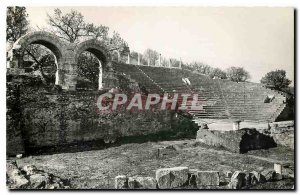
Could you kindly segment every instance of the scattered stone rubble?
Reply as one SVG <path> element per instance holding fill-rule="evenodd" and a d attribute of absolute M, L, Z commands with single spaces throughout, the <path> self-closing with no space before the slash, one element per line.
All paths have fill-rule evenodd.
<path fill-rule="evenodd" d="M 220 172 L 216 171 L 201 171 L 197 169 L 190 169 L 187 167 L 181 167 L 165 168 L 157 169 L 155 178 L 151 177 L 147 177 L 137 176 L 128 177 L 125 175 L 120 175 L 115 177 L 115 189 L 183 189 L 187 188 L 192 189 L 246 189 L 252 186 L 263 183 L 281 180 L 285 178 L 294 178 L 286 171 L 281 171 L 287 169 L 281 165 L 275 162 L 274 169 L 265 169 L 260 172 L 256 171 L 247 172 L 249 171 L 235 171 L 234 173 L 230 171 L 226 171 L 222 172 L 225 178 L 225 182 L 221 182 L 220 177 Z"/>
<path fill-rule="evenodd" d="M 67 183 L 61 179 L 60 178 L 53 175 L 37 169 L 34 165 L 26 165 L 21 168 L 18 168 L 16 161 L 8 160 L 6 163 L 6 169 L 7 185 L 9 189 L 69 189 L 69 186 L 65 184 Z"/>

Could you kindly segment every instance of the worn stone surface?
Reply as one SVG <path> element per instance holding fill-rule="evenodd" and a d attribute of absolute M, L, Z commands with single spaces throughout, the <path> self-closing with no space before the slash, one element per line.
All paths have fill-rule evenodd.
<path fill-rule="evenodd" d="M 275 175 L 274 180 L 278 181 L 283 179 L 283 175 L 278 173 L 275 173 Z"/>
<path fill-rule="evenodd" d="M 237 179 L 231 179 L 230 183 L 228 184 L 228 188 L 231 189 L 241 189 L 242 187 L 242 186 L 241 182 Z"/>
<path fill-rule="evenodd" d="M 256 171 L 252 171 L 251 173 L 250 171 L 251 185 L 254 185 L 258 183 L 262 183 L 266 181 L 265 180 L 264 176 L 260 175 L 262 174 Z"/>
<path fill-rule="evenodd" d="M 151 177 L 146 177 L 137 176 L 133 177 L 129 177 L 128 180 L 128 185 L 129 189 L 156 189 L 157 184 L 155 178 Z"/>
<path fill-rule="evenodd" d="M 115 189 L 127 189 L 128 187 L 128 178 L 124 175 L 119 175 L 115 177 Z"/>
<path fill-rule="evenodd" d="M 197 172 L 200 170 L 196 169 L 189 169 L 189 185 L 195 188 L 196 188 L 196 184 L 197 186 L 196 182 Z"/>
<path fill-rule="evenodd" d="M 19 143 L 16 134 L 21 135 L 19 128 L 22 124 L 23 140 L 26 140 L 26 148 L 28 153 L 38 151 L 37 148 L 46 147 L 52 147 L 66 144 L 83 143 L 83 142 L 109 140 L 110 144 L 119 138 L 133 136 L 142 136 L 147 137 L 148 135 L 165 134 L 175 134 L 187 130 L 182 128 L 194 129 L 186 124 L 193 125 L 193 122 L 183 116 L 174 117 L 174 112 L 169 110 L 155 110 L 139 112 L 131 112 L 127 110 L 125 106 L 120 106 L 117 112 L 99 113 L 95 104 L 97 99 L 102 92 L 87 91 L 83 92 L 54 92 L 49 89 L 43 89 L 37 86 L 22 85 L 19 88 L 18 96 L 14 99 L 16 105 L 11 105 L 11 113 L 7 115 L 20 120 L 13 120 L 9 117 L 9 123 L 12 122 L 10 127 L 7 129 L 8 133 L 8 141 L 7 150 L 8 155 L 16 155 L 19 150 L 15 147 L 8 147 L 12 144 L 19 145 L 23 147 L 24 143 Z M 21 107 L 18 105 L 22 105 L 22 111 L 16 110 L 15 107 Z M 14 88 L 9 87 L 8 90 L 14 90 Z"/>
<path fill-rule="evenodd" d="M 25 188 L 29 185 L 29 181 L 23 176 L 20 170 L 19 170 L 15 161 L 7 161 L 6 164 L 6 173 L 8 178 L 7 178 L 9 182 L 9 185 L 11 189 L 16 189 Z"/>
<path fill-rule="evenodd" d="M 282 170 L 282 174 L 284 178 L 294 178 L 294 166 L 287 165 L 285 166 L 284 166 Z"/>
<path fill-rule="evenodd" d="M 283 121 L 281 122 L 275 122 L 270 124 L 271 126 L 271 134 L 273 138 L 277 144 L 289 147 L 293 149 L 294 149 L 295 145 L 294 140 L 294 121 Z"/>
<path fill-rule="evenodd" d="M 30 175 L 29 180 L 30 180 L 30 184 L 33 189 L 43 188 L 47 188 L 46 187 L 50 182 L 50 176 L 48 174 L 44 173 L 38 173 L 40 174 L 36 174 Z"/>
<path fill-rule="evenodd" d="M 184 185 L 188 180 L 188 174 L 189 170 L 188 167 L 176 167 L 172 168 L 165 168 L 156 170 L 156 178 L 158 185 L 159 188 L 162 189 L 167 189 L 176 188 Z"/>
<path fill-rule="evenodd" d="M 235 171 L 232 176 L 231 179 L 230 184 L 229 184 L 232 189 L 239 189 L 246 185 L 246 173 L 239 171 Z"/>
<path fill-rule="evenodd" d="M 225 171 L 224 174 L 226 178 L 231 178 L 233 173 L 231 172 L 233 171 Z"/>
<path fill-rule="evenodd" d="M 7 177 L 7 185 L 9 189 L 64 189 L 68 188 L 68 185 L 65 185 L 63 181 L 58 177 L 55 176 L 51 174 L 49 174 L 41 170 L 37 170 L 35 166 L 33 165 L 27 165 L 23 166 L 22 171 L 21 169 L 17 167 L 17 165 L 15 161 L 7 161 L 6 167 L 7 167 L 6 173 Z"/>
<path fill-rule="evenodd" d="M 264 169 L 261 173 L 262 177 L 263 175 L 266 181 L 271 181 L 275 179 L 276 174 L 275 170 L 271 169 L 266 169 L 265 171 Z"/>
<path fill-rule="evenodd" d="M 220 182 L 220 179 L 219 172 L 215 171 L 198 171 L 197 174 L 196 181 L 197 187 L 204 186 L 218 186 Z"/>
<path fill-rule="evenodd" d="M 274 163 L 274 169 L 276 173 L 282 174 L 282 165 L 277 163 Z"/>
<path fill-rule="evenodd" d="M 36 166 L 32 165 L 25 165 L 25 167 L 24 165 L 22 169 L 24 169 L 22 170 L 26 172 L 26 175 L 31 175 L 35 174 L 38 170 L 37 170 Z"/>
<path fill-rule="evenodd" d="M 213 130 L 201 129 L 197 131 L 197 135 L 196 140 L 197 141 L 204 143 L 208 145 L 219 147 L 223 147 L 233 152 L 245 153 L 246 152 L 250 150 L 259 149 L 265 149 L 277 146 L 272 137 L 262 134 L 254 129 L 246 129 L 227 131 L 221 131 Z"/>

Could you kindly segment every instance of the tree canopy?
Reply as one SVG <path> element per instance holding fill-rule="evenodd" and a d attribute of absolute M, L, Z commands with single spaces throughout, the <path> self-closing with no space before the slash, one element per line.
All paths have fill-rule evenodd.
<path fill-rule="evenodd" d="M 10 42 L 14 42 L 22 36 L 27 33 L 29 23 L 27 19 L 28 15 L 25 7 L 21 7 L 16 6 L 12 7 L 7 7 L 7 14 L 6 23 L 7 21 L 6 30 L 6 40 Z"/>
<path fill-rule="evenodd" d="M 83 38 L 87 37 L 91 38 L 96 38 L 105 40 L 108 34 L 108 32 L 109 28 L 105 26 L 102 25 L 98 26 L 93 25 L 95 24 L 86 23 L 84 19 L 84 16 L 79 12 L 75 10 L 72 10 L 68 13 L 63 14 L 61 10 L 57 8 L 57 9 L 54 10 L 54 14 L 52 15 L 47 14 L 48 18 L 48 23 L 51 28 L 51 29 L 56 35 L 65 40 L 71 43 L 73 43 L 79 41 Z"/>
<path fill-rule="evenodd" d="M 263 77 L 262 78 L 260 82 L 268 87 L 269 87 L 273 88 L 277 90 L 283 91 L 288 87 L 291 82 L 292 81 L 287 78 L 286 77 L 286 71 L 284 70 L 277 70 L 269 72 Z"/>
<path fill-rule="evenodd" d="M 250 75 L 248 71 L 247 71 L 242 67 L 231 67 L 227 69 L 226 74 L 228 78 L 232 81 L 239 82 L 243 82 L 249 79 L 250 79 Z"/>

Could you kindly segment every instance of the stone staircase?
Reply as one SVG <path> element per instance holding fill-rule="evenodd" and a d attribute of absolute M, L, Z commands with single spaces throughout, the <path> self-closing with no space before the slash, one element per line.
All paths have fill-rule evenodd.
<path fill-rule="evenodd" d="M 266 88 L 262 85 L 257 83 L 245 82 L 238 83 L 227 80 L 216 79 L 212 79 L 205 75 L 194 73 L 190 71 L 179 69 L 172 69 L 163 67 L 143 66 L 113 63 L 114 70 L 122 73 L 128 75 L 138 83 L 140 87 L 144 87 L 149 93 L 177 93 L 198 94 L 198 103 L 203 106 L 203 111 L 191 110 L 187 111 L 193 116 L 195 123 L 208 119 L 236 121 L 266 121 L 271 122 L 275 120 L 286 106 L 286 97 L 281 93 L 271 89 Z M 274 99 L 269 103 L 263 103 L 268 96 L 274 96 Z M 191 84 L 189 85 L 182 81 L 183 78 L 188 78 Z"/>

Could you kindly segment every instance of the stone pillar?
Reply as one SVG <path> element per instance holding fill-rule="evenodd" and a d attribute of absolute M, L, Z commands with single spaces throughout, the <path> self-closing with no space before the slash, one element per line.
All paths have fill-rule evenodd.
<path fill-rule="evenodd" d="M 16 49 L 13 49 L 9 52 L 11 52 L 10 55 L 11 55 L 10 58 L 10 68 L 22 68 L 23 58 L 22 54 L 20 53 L 24 53 L 20 50 Z"/>
<path fill-rule="evenodd" d="M 120 53 L 121 52 L 117 51 L 117 55 L 118 57 L 117 61 L 120 62 L 120 57 L 121 59 Z"/>
<path fill-rule="evenodd" d="M 161 66 L 161 54 L 159 54 L 159 66 Z"/>
<path fill-rule="evenodd" d="M 103 78 L 102 69 L 102 65 L 100 61 L 99 62 L 99 71 L 98 86 L 98 90 L 104 89 L 103 88 L 103 83 L 102 82 Z"/>
<path fill-rule="evenodd" d="M 130 64 L 130 53 L 128 53 L 128 57 L 127 64 Z"/>
<path fill-rule="evenodd" d="M 11 74 L 21 74 L 25 72 L 25 70 L 23 68 L 23 50 L 19 50 L 20 46 L 19 45 L 16 49 L 12 49 L 8 52 L 7 67 L 7 72 L 9 72 Z"/>
<path fill-rule="evenodd" d="M 180 57 L 179 69 L 180 68 L 181 70 L 182 66 L 181 68 L 182 65 L 182 62 Z"/>
<path fill-rule="evenodd" d="M 64 58 L 63 61 L 59 61 L 58 63 L 59 71 L 58 70 L 59 79 L 58 84 L 62 86 L 60 87 L 65 90 L 74 91 L 76 90 L 77 78 L 77 66 L 73 50 L 68 48 L 67 52 L 64 54 Z"/>
<path fill-rule="evenodd" d="M 148 66 L 150 66 L 150 59 L 148 57 Z"/>
<path fill-rule="evenodd" d="M 77 66 L 74 64 L 65 64 L 64 67 L 65 68 L 61 71 L 62 73 L 60 78 L 62 78 L 61 83 L 62 81 L 61 88 L 65 90 L 74 91 L 76 90 L 77 78 Z"/>
<path fill-rule="evenodd" d="M 239 130 L 240 128 L 240 122 L 242 121 L 234 121 L 233 124 L 233 130 Z"/>
<path fill-rule="evenodd" d="M 282 173 L 282 165 L 280 164 L 275 163 L 274 166 L 274 168 L 275 172 L 281 175 Z"/>
<path fill-rule="evenodd" d="M 57 70 L 55 74 L 55 85 L 60 85 L 59 78 L 59 70 L 57 67 Z"/>
<path fill-rule="evenodd" d="M 140 54 L 138 52 L 138 65 L 140 65 Z"/>

